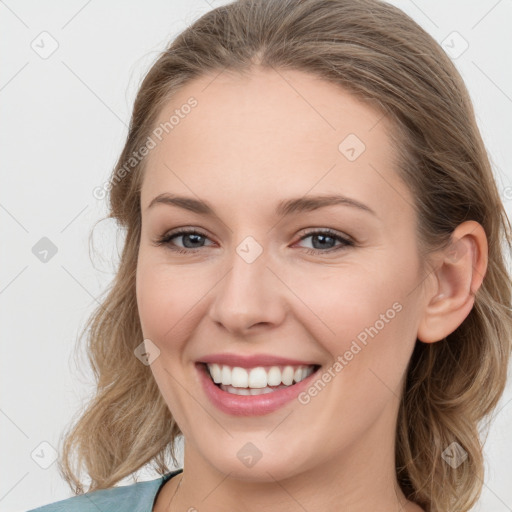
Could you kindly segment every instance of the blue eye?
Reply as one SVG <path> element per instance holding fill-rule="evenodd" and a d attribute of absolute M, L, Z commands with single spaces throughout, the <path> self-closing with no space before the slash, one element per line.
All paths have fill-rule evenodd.
<path fill-rule="evenodd" d="M 332 252 L 337 251 L 346 247 L 353 246 L 355 245 L 353 241 L 341 236 L 335 232 L 329 229 L 325 230 L 314 231 L 309 233 L 303 236 L 300 240 L 301 241 L 308 238 L 316 239 L 320 242 L 320 246 L 324 245 L 324 250 L 315 248 L 306 250 L 306 253 L 311 254 L 316 254 L 328 252 Z M 341 244 L 336 247 L 325 247 L 326 242 L 329 246 L 330 241 L 334 242 L 339 241 Z"/>
<path fill-rule="evenodd" d="M 199 249 L 195 247 L 182 249 L 171 244 L 171 240 L 175 238 L 180 238 L 192 240 L 192 244 L 197 244 L 200 238 L 208 238 L 204 234 L 198 231 L 190 229 L 187 229 L 167 234 L 162 237 L 154 243 L 158 246 L 167 245 L 170 249 L 179 253 L 184 253 L 195 252 Z"/>
<path fill-rule="evenodd" d="M 194 229 L 183 229 L 176 232 L 172 232 L 167 234 L 155 241 L 155 246 L 166 246 L 173 251 L 183 254 L 197 252 L 202 246 L 197 247 L 202 241 L 202 239 L 209 239 L 206 235 Z M 321 248 L 306 249 L 305 252 L 309 254 L 319 254 L 337 251 L 341 249 L 356 245 L 353 241 L 338 234 L 330 229 L 313 231 L 301 237 L 300 241 L 310 238 L 319 242 Z M 192 245 L 192 247 L 181 248 L 170 242 L 176 238 L 182 238 L 183 241 L 188 240 Z M 325 247 L 336 241 L 341 243 L 336 247 Z"/>

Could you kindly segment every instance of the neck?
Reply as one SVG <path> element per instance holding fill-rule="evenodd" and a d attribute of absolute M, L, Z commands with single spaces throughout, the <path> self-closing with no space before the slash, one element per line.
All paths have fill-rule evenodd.
<path fill-rule="evenodd" d="M 280 471 L 284 471 L 279 456 L 275 458 L 275 463 L 268 463 L 258 474 L 252 473 L 250 481 L 234 471 L 223 473 L 209 463 L 196 451 L 185 443 L 183 479 L 167 511 L 198 509 L 202 512 L 216 512 L 228 510 L 264 510 L 268 512 L 296 512 L 300 510 L 321 510 L 325 512 L 336 512 L 347 510 L 354 512 L 366 512 L 370 510 L 380 510 L 388 512 L 421 512 L 421 507 L 407 501 L 396 480 L 394 441 L 385 446 L 382 442 L 382 425 L 376 425 L 361 437 L 365 443 L 350 446 L 330 459 L 315 463 L 307 460 L 301 460 L 298 454 L 290 471 L 286 471 L 286 478 L 281 477 Z"/>

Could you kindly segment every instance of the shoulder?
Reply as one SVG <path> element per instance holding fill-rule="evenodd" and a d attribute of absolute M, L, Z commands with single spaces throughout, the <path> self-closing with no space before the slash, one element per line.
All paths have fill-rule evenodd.
<path fill-rule="evenodd" d="M 154 500 L 159 490 L 166 481 L 182 471 L 182 469 L 178 469 L 164 475 L 156 479 L 107 489 L 103 489 L 75 496 L 28 511 L 26 512 L 96 512 L 101 511 L 108 512 L 112 511 L 121 512 L 151 512 Z"/>

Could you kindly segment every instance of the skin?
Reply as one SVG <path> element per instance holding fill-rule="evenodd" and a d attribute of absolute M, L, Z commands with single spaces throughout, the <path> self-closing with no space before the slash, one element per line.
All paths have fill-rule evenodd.
<path fill-rule="evenodd" d="M 202 77 L 186 85 L 163 110 L 159 121 L 164 122 L 193 95 L 199 103 L 149 154 L 141 191 L 142 229 L 137 271 L 137 299 L 143 332 L 161 351 L 150 367 L 164 399 L 185 436 L 184 473 L 179 491 L 169 505 L 181 477 L 172 478 L 161 490 L 153 510 L 248 511 L 422 511 L 420 507 L 406 500 L 396 481 L 394 454 L 395 431 L 401 386 L 415 342 L 435 343 L 459 327 L 470 311 L 487 266 L 487 242 L 482 226 L 470 220 L 455 229 L 458 253 L 437 251 L 427 267 L 417 248 L 412 194 L 396 175 L 388 134 L 393 128 L 388 119 L 338 87 L 299 71 L 276 72 L 258 69 L 245 76 L 225 72 Z M 321 363 L 320 373 L 348 350 L 356 336 L 380 318 L 397 302 L 402 308 L 307 405 L 294 400 L 272 413 L 256 417 L 235 417 L 219 411 L 203 393 L 194 363 L 207 354 L 225 352 L 248 354 L 267 353 Z M 275 215 L 276 204 L 283 199 L 336 192 L 358 200 L 375 211 L 375 215 L 343 204 L 281 218 Z M 164 191 L 209 201 L 217 216 L 206 217 L 175 206 L 159 204 L 148 209 L 150 201 Z M 349 161 L 337 148 L 349 133 L 356 134 L 367 148 L 355 161 Z M 206 238 L 176 237 L 165 246 L 156 246 L 153 241 L 180 227 L 193 227 L 206 234 Z M 331 229 L 356 242 L 344 247 L 335 239 L 322 246 L 314 236 L 300 238 L 313 230 Z M 264 249 L 261 255 L 249 265 L 235 249 L 249 235 Z M 255 465 L 246 468 L 236 454 L 249 441 L 263 454 Z M 171 248 L 199 247 L 196 253 L 179 254 Z M 317 254 L 306 254 L 307 249 L 317 249 Z"/>

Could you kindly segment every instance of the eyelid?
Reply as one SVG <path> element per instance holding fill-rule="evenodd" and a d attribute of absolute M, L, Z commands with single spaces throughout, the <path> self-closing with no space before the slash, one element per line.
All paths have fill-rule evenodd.
<path fill-rule="evenodd" d="M 309 236 L 316 234 L 328 234 L 334 237 L 342 238 L 348 242 L 356 243 L 355 239 L 349 235 L 342 232 L 338 232 L 338 231 L 331 228 L 320 227 L 316 228 L 308 228 L 302 232 L 304 233 L 300 235 L 299 241 L 300 241 Z"/>

